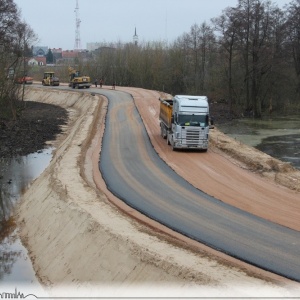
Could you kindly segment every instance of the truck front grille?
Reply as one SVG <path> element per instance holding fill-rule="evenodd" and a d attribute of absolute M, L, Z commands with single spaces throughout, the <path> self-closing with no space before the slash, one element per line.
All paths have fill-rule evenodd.
<path fill-rule="evenodd" d="M 197 144 L 200 138 L 200 132 L 198 131 L 191 130 L 187 130 L 186 133 L 186 140 L 187 144 Z"/>
<path fill-rule="evenodd" d="M 188 145 L 197 145 L 201 143 L 202 143 L 203 140 L 206 140 L 206 131 L 201 128 L 200 128 L 195 130 L 196 129 L 190 130 L 192 129 L 187 129 L 182 131 L 182 143 Z"/>

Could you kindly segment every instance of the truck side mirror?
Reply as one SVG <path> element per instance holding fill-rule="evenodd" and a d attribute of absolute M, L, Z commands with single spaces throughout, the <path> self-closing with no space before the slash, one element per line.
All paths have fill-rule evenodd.
<path fill-rule="evenodd" d="M 214 129 L 214 122 L 213 118 L 210 118 L 210 122 L 209 127 L 210 129 Z"/>
<path fill-rule="evenodd" d="M 205 121 L 207 125 L 206 126 L 209 124 L 209 115 L 206 115 L 206 117 Z"/>

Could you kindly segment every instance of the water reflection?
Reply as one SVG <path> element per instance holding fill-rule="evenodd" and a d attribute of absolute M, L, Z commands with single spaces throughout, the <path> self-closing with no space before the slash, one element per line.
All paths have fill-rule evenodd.
<path fill-rule="evenodd" d="M 50 148 L 25 156 L 22 156 L 10 158 L 2 158 L 0 161 L 0 221 L 9 219 L 11 215 L 14 207 L 20 196 L 30 185 L 33 180 L 38 177 L 49 163 L 51 159 L 51 155 L 52 149 Z"/>
<path fill-rule="evenodd" d="M 231 123 L 218 125 L 218 128 L 227 134 L 246 144 L 254 147 L 270 155 L 283 161 L 291 163 L 296 168 L 300 169 L 300 115 L 296 115 L 292 116 L 283 116 L 259 120 L 251 119 L 246 119 L 236 120 Z"/>
<path fill-rule="evenodd" d="M 19 250 L 13 249 L 11 246 L 15 241 L 17 237 L 13 233 L 16 227 L 16 225 L 12 217 L 8 220 L 3 221 L 0 223 L 1 225 L 1 230 L 0 253 L 0 281 L 2 281 L 4 276 L 12 273 L 12 269 L 14 264 L 21 255 L 21 251 Z"/>
<path fill-rule="evenodd" d="M 300 134 L 297 135 L 293 134 L 294 135 L 277 136 L 269 137 L 264 139 L 261 144 L 259 144 L 256 148 L 274 157 L 290 163 L 296 167 L 300 169 Z"/>
<path fill-rule="evenodd" d="M 52 156 L 52 147 L 29 155 L 10 158 L 1 158 L 0 161 L 0 279 L 1 283 L 8 281 L 35 281 L 34 275 L 29 258 L 27 264 L 23 264 L 27 259 L 27 251 L 21 244 L 16 233 L 16 225 L 13 216 L 13 212 L 17 202 L 20 198 L 21 194 L 29 187 L 33 180 L 39 176 L 48 165 L 50 163 Z M 22 272 L 14 266 L 22 264 Z"/>

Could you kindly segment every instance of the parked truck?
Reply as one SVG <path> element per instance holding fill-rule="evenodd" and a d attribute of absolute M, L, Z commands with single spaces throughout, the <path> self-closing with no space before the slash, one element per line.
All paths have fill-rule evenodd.
<path fill-rule="evenodd" d="M 177 95 L 171 99 L 160 99 L 160 111 L 159 116 L 160 122 L 161 136 L 167 140 L 167 144 L 172 146 L 172 150 L 179 149 L 200 149 L 204 151 L 208 150 L 209 129 L 210 125 L 209 108 L 208 100 L 206 96 L 199 96 Z"/>

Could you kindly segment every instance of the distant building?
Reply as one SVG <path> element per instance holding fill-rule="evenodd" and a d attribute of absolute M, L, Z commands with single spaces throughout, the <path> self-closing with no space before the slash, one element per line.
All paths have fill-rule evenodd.
<path fill-rule="evenodd" d="M 64 51 L 62 51 L 62 59 L 68 60 L 71 59 L 76 59 L 74 58 L 78 57 L 78 51 L 68 50 Z"/>
<path fill-rule="evenodd" d="M 37 66 L 45 66 L 46 64 L 46 57 L 36 56 L 34 57 L 29 59 L 28 61 L 28 65 L 32 66 L 36 65 Z"/>
<path fill-rule="evenodd" d="M 36 47 L 32 47 L 32 50 L 33 56 L 46 56 L 48 52 L 49 48 L 47 47 L 42 47 L 38 46 Z"/>
<path fill-rule="evenodd" d="M 63 52 L 62 48 L 52 48 L 51 51 L 52 51 L 53 59 L 53 63 L 56 63 L 57 61 L 62 59 L 62 52 Z"/>
<path fill-rule="evenodd" d="M 51 50 L 53 54 L 56 53 L 60 53 L 61 54 L 63 50 L 61 49 L 63 48 L 52 48 Z"/>
<path fill-rule="evenodd" d="M 135 28 L 135 32 L 133 36 L 133 43 L 136 45 L 138 45 L 138 36 L 136 30 L 136 26 Z"/>
<path fill-rule="evenodd" d="M 101 47 L 102 45 L 103 47 L 103 43 L 99 43 L 95 42 L 97 43 L 87 43 L 87 50 L 89 51 L 93 51 Z"/>

